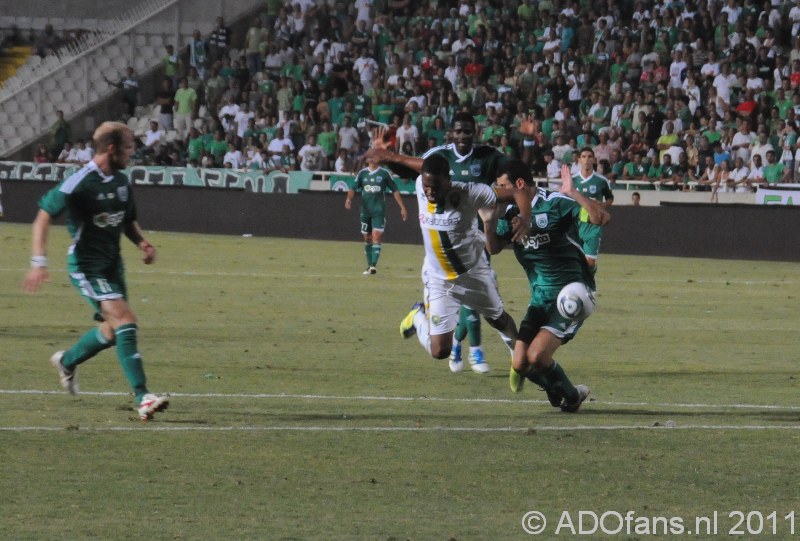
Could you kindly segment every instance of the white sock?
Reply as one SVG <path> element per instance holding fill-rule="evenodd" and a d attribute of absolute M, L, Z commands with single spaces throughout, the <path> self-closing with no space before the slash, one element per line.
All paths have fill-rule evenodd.
<path fill-rule="evenodd" d="M 422 346 L 430 355 L 431 351 L 430 346 L 429 324 L 426 315 L 420 310 L 414 315 L 414 324 L 416 331 L 417 338 Z"/>

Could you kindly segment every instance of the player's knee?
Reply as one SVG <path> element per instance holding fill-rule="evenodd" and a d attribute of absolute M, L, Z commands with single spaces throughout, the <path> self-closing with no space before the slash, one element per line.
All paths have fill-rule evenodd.
<path fill-rule="evenodd" d="M 527 358 L 528 362 L 538 370 L 543 370 L 549 368 L 553 362 L 552 357 L 547 351 L 541 350 L 529 350 L 527 353 Z"/>
<path fill-rule="evenodd" d="M 451 345 L 447 344 L 441 344 L 431 343 L 431 355 L 433 358 L 441 360 L 449 357 L 451 352 Z"/>

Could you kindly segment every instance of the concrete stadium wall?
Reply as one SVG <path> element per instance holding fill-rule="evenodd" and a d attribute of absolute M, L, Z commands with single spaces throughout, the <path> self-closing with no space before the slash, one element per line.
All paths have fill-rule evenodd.
<path fill-rule="evenodd" d="M 780 206 L 689 204 L 670 203 L 657 207 L 612 207 L 612 223 L 607 226 L 601 252 L 611 254 L 650 255 L 755 260 L 800 261 L 800 208 Z M 344 209 L 344 193 L 310 192 L 299 194 L 255 194 L 250 192 L 220 189 L 147 186 L 137 186 L 135 190 L 141 227 L 151 230 L 233 235 L 244 235 L 360 241 L 358 206 L 349 212 Z M 7 221 L 26 223 L 31 222 L 37 210 L 36 201 L 54 184 L 41 182 L 5 180 L 2 184 L 2 199 Z M 386 243 L 421 243 L 416 217 L 416 204 L 412 196 L 406 196 L 405 201 L 411 215 L 406 223 L 401 222 L 397 205 L 390 199 L 388 207 Z"/>
<path fill-rule="evenodd" d="M 31 0 L 26 2 L 11 2 L 3 6 L 3 15 L 7 16 L 37 18 L 60 19 L 111 19 L 135 7 L 141 1 L 131 0 Z M 186 11 L 183 15 L 184 20 L 195 21 L 213 21 L 216 16 L 225 13 L 226 6 L 234 0 L 192 0 L 192 9 Z M 250 0 L 253 5 L 258 3 Z M 234 3 L 243 3 L 240 0 Z"/>

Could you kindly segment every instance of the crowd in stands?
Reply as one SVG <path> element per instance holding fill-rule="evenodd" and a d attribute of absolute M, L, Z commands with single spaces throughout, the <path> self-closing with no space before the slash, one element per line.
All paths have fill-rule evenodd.
<path fill-rule="evenodd" d="M 477 120 L 479 140 L 527 162 L 538 177 L 558 178 L 560 163 L 576 164 L 580 148 L 593 147 L 600 172 L 612 180 L 639 180 L 662 189 L 718 189 L 722 191 L 750 191 L 757 185 L 800 180 L 794 164 L 800 165 L 800 4 L 769 0 L 643 0 L 639 1 L 535 0 L 358 0 L 354 2 L 301 0 L 286 8 L 282 0 L 267 0 L 265 8 L 242 35 L 234 36 L 220 17 L 209 36 L 198 33 L 178 51 L 169 45 L 163 59 L 164 78 L 157 94 L 158 120 L 142 138 L 138 163 L 265 170 L 352 171 L 369 145 L 375 125 L 388 125 L 392 146 L 399 152 L 416 155 L 448 140 L 448 127 L 455 111 L 468 110 Z M 519 133 L 521 123 L 533 120 L 535 136 Z"/>

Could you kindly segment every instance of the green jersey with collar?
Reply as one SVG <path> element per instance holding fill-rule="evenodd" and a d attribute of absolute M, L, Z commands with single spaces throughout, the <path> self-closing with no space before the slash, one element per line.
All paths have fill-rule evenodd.
<path fill-rule="evenodd" d="M 549 301 L 555 300 L 562 287 L 571 282 L 583 282 L 593 290 L 595 289 L 595 280 L 587 263 L 579 233 L 579 227 L 583 225 L 599 229 L 599 226 L 585 222 L 581 216 L 582 207 L 574 200 L 561 193 L 538 189 L 532 203 L 531 229 L 524 243 L 514 243 L 513 248 L 518 261 L 525 271 L 530 284 L 532 296 Z M 517 214 L 516 208 L 510 208 L 505 219 L 498 221 L 498 236 L 511 241 L 510 218 Z"/>
<path fill-rule="evenodd" d="M 491 185 L 496 181 L 498 167 L 507 157 L 495 148 L 488 145 L 474 145 L 470 152 L 463 156 L 457 153 L 455 144 L 451 143 L 432 148 L 422 155 L 423 159 L 434 154 L 438 154 L 446 158 L 450 166 L 451 181 L 465 183 L 476 182 Z"/>
<path fill-rule="evenodd" d="M 573 176 L 573 183 L 576 189 L 588 198 L 593 199 L 601 203 L 608 201 L 614 201 L 613 192 L 607 178 L 598 173 L 594 172 L 590 177 L 586 178 L 581 174 Z M 588 213 L 583 209 L 581 209 L 581 222 L 579 228 L 579 235 L 583 242 L 583 249 L 586 255 L 596 259 L 599 254 L 602 237 L 602 229 L 598 226 L 588 223 Z"/>
<path fill-rule="evenodd" d="M 45 194 L 39 201 L 39 207 L 54 217 L 66 212 L 67 228 L 73 243 L 69 249 L 68 265 L 70 270 L 91 268 L 96 269 L 110 269 L 121 264 L 120 249 L 120 238 L 128 224 L 136 220 L 136 208 L 127 176 L 120 172 L 116 172 L 111 175 L 105 175 L 93 161 L 67 178 Z"/>
<path fill-rule="evenodd" d="M 590 177 L 585 177 L 581 174 L 573 176 L 573 183 L 576 189 L 587 197 L 593 199 L 602 203 L 609 200 L 614 201 L 613 193 L 608 179 L 604 176 L 595 172 Z"/>
<path fill-rule="evenodd" d="M 361 169 L 356 176 L 353 189 L 362 196 L 361 215 L 366 216 L 384 216 L 386 211 L 385 192 L 393 193 L 398 189 L 396 184 L 391 175 L 391 173 L 386 167 L 379 167 L 374 170 L 367 168 Z"/>

